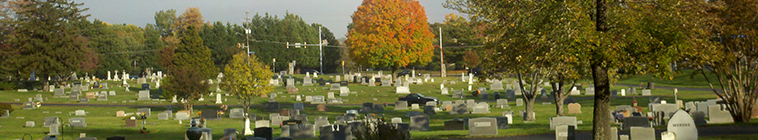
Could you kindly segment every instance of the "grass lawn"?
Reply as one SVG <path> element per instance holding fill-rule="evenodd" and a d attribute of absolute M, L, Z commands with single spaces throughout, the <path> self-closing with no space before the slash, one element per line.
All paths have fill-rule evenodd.
<path fill-rule="evenodd" d="M 185 131 L 189 126 L 188 120 L 181 124 L 174 120 L 157 120 L 157 114 L 163 111 L 166 107 L 152 107 L 153 116 L 148 118 L 146 127 L 150 130 L 150 134 L 139 134 L 139 127 L 128 128 L 124 127 L 124 118 L 115 117 L 116 111 L 136 112 L 137 107 L 46 106 L 45 103 L 59 103 L 80 104 L 64 98 L 53 98 L 51 92 L 43 92 L 31 91 L 27 93 L 21 93 L 14 91 L 0 91 L 0 101 L 7 102 L 13 102 L 16 98 L 22 101 L 41 93 L 46 100 L 41 107 L 35 110 L 24 110 L 18 105 L 13 106 L 16 110 L 11 114 L 11 118 L 0 119 L 0 124 L 4 130 L 0 132 L 0 139 L 17 139 L 27 134 L 33 135 L 34 139 L 43 137 L 49 128 L 42 127 L 45 116 L 57 116 L 62 118 L 64 122 L 71 118 L 76 118 L 73 114 L 74 110 L 82 109 L 89 112 L 86 117 L 87 128 L 64 128 L 62 136 L 66 139 L 72 139 L 79 136 L 79 133 L 87 133 L 87 136 L 94 136 L 100 139 L 116 135 L 125 136 L 129 139 L 161 140 L 168 139 L 182 139 Z M 357 105 L 328 106 L 329 110 L 325 112 L 317 112 L 315 106 L 306 104 L 306 111 L 302 114 L 308 114 L 309 120 L 313 122 L 315 116 L 328 116 L 331 122 L 339 115 L 350 109 L 358 109 L 361 103 L 370 102 L 377 104 L 387 103 L 392 104 L 405 94 L 394 94 L 395 87 L 371 87 L 357 83 L 350 83 L 349 87 L 351 91 L 357 93 L 342 97 L 344 104 L 355 104 Z M 444 131 L 444 121 L 459 118 L 493 117 L 502 116 L 502 112 L 510 110 L 516 112 L 524 110 L 524 106 L 515 106 L 515 99 L 509 99 L 510 109 L 490 108 L 491 113 L 481 114 L 448 115 L 448 112 L 437 112 L 438 114 L 430 116 L 430 126 L 432 131 L 412 131 L 412 138 L 421 139 L 454 138 L 468 138 L 468 131 Z M 511 136 L 541 134 L 551 134 L 555 132 L 549 129 L 549 118 L 555 116 L 555 104 L 542 105 L 542 101 L 536 101 L 534 109 L 537 115 L 536 122 L 526 123 L 520 120 L 522 116 L 515 113 L 514 120 L 509 129 L 498 130 L 499 135 L 490 137 Z M 173 105 L 174 110 L 181 110 L 181 104 L 172 104 L 168 101 L 136 101 L 138 92 L 136 80 L 132 80 L 131 91 L 127 92 L 121 87 L 115 87 L 119 82 L 108 82 L 112 87 L 106 91 L 116 91 L 117 95 L 108 97 L 110 101 L 98 101 L 91 99 L 89 104 L 126 105 L 151 105 L 164 106 Z M 295 102 L 295 95 L 319 95 L 326 96 L 328 92 L 335 92 L 335 96 L 339 98 L 339 91 L 330 91 L 328 86 L 298 86 L 299 94 L 287 94 L 285 87 L 276 87 L 273 93 L 280 93 L 276 99 L 285 108 L 292 108 L 291 104 Z M 440 83 L 445 80 L 457 80 L 457 76 L 442 78 L 434 76 L 435 82 L 426 82 L 421 85 L 410 85 L 411 92 L 418 93 L 438 98 L 442 101 L 452 101 L 451 95 L 439 95 L 439 89 Z M 231 119 L 224 116 L 222 120 L 213 120 L 208 122 L 207 126 L 213 129 L 214 138 L 218 140 L 223 134 L 223 129 L 235 128 L 242 133 L 243 119 Z M 582 105 L 582 114 L 572 114 L 584 123 L 578 126 L 578 131 L 592 131 L 592 109 L 593 99 L 575 100 Z M 712 93 L 703 91 L 692 91 L 680 90 L 678 98 L 684 101 L 699 101 L 716 98 Z M 612 98 L 611 105 L 630 105 L 634 99 L 647 111 L 648 97 L 634 96 L 629 95 L 625 97 Z M 407 111 L 417 111 L 422 112 L 422 110 L 403 110 L 395 111 L 393 106 L 388 106 L 381 115 L 388 119 L 394 117 L 401 117 L 404 122 L 409 122 L 409 118 L 405 116 Z M 204 101 L 196 102 L 195 111 L 218 109 L 215 103 L 215 97 L 206 96 Z M 652 89 L 653 95 L 661 96 L 670 103 L 674 103 L 673 91 L 664 89 Z M 445 83 L 445 87 L 459 90 L 468 88 L 467 83 L 459 81 L 455 84 Z M 249 111 L 267 119 L 270 112 L 265 112 L 263 107 L 252 107 Z M 236 97 L 224 96 L 224 105 L 238 105 Z M 38 126 L 31 128 L 22 127 L 26 121 L 35 121 Z M 253 101 L 259 104 L 267 102 L 269 98 L 258 98 Z M 274 136 L 278 136 L 281 132 L 278 126 L 274 126 Z M 474 88 L 490 86 L 477 82 L 473 86 Z M 626 86 L 612 86 L 611 90 L 618 90 Z M 301 81 L 303 75 L 295 75 L 296 80 Z M 329 75 L 319 75 L 320 78 L 329 79 Z M 495 101 L 488 101 L 491 106 L 495 105 Z M 573 98 L 587 97 L 591 96 L 580 95 Z M 89 92 L 100 91 L 100 89 L 93 89 Z M 472 99 L 481 100 L 470 96 L 466 99 Z M 660 130 L 666 127 L 655 127 Z M 215 85 L 210 88 L 215 91 Z M 465 91 L 468 96 L 471 91 Z M 755 120 L 749 124 L 756 124 Z M 195 113 L 192 117 L 199 116 Z"/>

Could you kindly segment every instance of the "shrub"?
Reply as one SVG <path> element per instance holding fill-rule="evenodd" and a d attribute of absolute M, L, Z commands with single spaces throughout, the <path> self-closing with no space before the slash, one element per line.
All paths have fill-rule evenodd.
<path fill-rule="evenodd" d="M 13 112 L 14 110 L 10 104 L 4 103 L 0 103 L 0 116 L 8 115 L 3 113 L 5 113 L 5 110 L 9 110 L 9 112 Z"/>

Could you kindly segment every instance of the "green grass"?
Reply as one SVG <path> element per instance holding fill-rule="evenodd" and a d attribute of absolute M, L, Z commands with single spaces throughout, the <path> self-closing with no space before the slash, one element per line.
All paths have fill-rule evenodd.
<path fill-rule="evenodd" d="M 87 127 L 62 130 L 64 139 L 73 139 L 83 133 L 103 139 L 107 137 L 116 135 L 125 136 L 129 139 L 161 140 L 166 139 L 182 139 L 184 133 L 189 126 L 189 121 L 179 125 L 177 120 L 157 120 L 157 114 L 162 111 L 165 107 L 153 107 L 153 116 L 149 118 L 146 127 L 150 130 L 150 134 L 139 134 L 139 127 L 129 128 L 124 128 L 124 118 L 115 117 L 115 112 L 121 110 L 128 112 L 135 112 L 137 108 L 127 107 L 82 107 L 46 106 L 45 103 L 61 103 L 80 104 L 75 102 L 71 102 L 66 98 L 53 98 L 51 92 L 41 92 L 31 91 L 27 93 L 19 93 L 15 91 L 0 91 L 0 101 L 12 101 L 17 98 L 23 101 L 40 93 L 47 99 L 41 108 L 34 110 L 24 110 L 18 105 L 12 106 L 17 110 L 12 113 L 12 118 L 0 119 L 3 130 L 0 134 L 0 139 L 19 139 L 25 134 L 30 134 L 35 138 L 41 138 L 49 130 L 45 127 L 41 127 L 45 116 L 60 116 L 64 121 L 76 117 L 69 113 L 81 108 L 89 112 L 86 117 Z M 468 138 L 468 131 L 444 131 L 443 122 L 455 118 L 462 118 L 491 117 L 502 116 L 502 112 L 510 110 L 516 112 L 525 108 L 516 106 L 512 98 L 510 102 L 511 109 L 503 109 L 491 107 L 491 113 L 481 114 L 448 115 L 448 112 L 440 112 L 436 115 L 430 115 L 430 126 L 433 131 L 412 131 L 412 137 L 418 139 L 459 138 Z M 543 105 L 538 100 L 533 108 L 537 115 L 535 122 L 527 123 L 520 120 L 521 115 L 515 114 L 513 123 L 509 129 L 498 130 L 499 135 L 490 137 L 512 136 L 542 134 L 551 134 L 555 132 L 549 129 L 549 118 L 555 116 L 555 104 Z M 405 94 L 394 94 L 395 87 L 370 87 L 350 82 L 349 89 L 358 93 L 343 97 L 344 104 L 360 104 L 366 102 L 372 102 L 376 104 L 392 103 Z M 175 110 L 181 110 L 181 105 L 173 104 L 168 101 L 140 101 L 128 102 L 136 99 L 138 90 L 135 81 L 129 81 L 133 83 L 131 91 L 127 92 L 121 87 L 114 87 L 118 82 L 108 82 L 113 87 L 107 91 L 116 91 L 117 95 L 108 97 L 110 101 L 98 101 L 91 99 L 89 104 L 155 105 L 165 106 L 172 104 Z M 285 87 L 276 87 L 274 92 L 281 92 L 276 100 L 289 109 L 295 101 L 295 95 L 319 95 L 326 96 L 328 92 L 335 92 L 335 96 L 339 98 L 339 91 L 329 91 L 327 86 L 312 86 L 306 87 L 298 86 L 299 94 L 287 94 Z M 421 93 L 427 96 L 437 97 L 442 101 L 456 100 L 449 95 L 439 95 L 439 85 L 444 80 L 457 80 L 458 76 L 445 78 L 435 77 L 436 82 L 427 82 L 422 85 L 411 85 L 411 92 Z M 350 109 L 358 109 L 361 105 L 347 106 L 328 106 L 329 112 L 317 112 L 314 105 L 306 105 L 306 112 L 312 123 L 315 116 L 328 116 L 330 121 L 334 121 L 335 117 Z M 235 128 L 239 131 L 243 131 L 241 119 L 231 119 L 226 117 L 221 120 L 209 121 L 207 126 L 213 129 L 214 138 L 221 138 L 224 128 Z M 584 123 L 578 126 L 578 131 L 592 131 L 592 100 L 575 100 L 582 105 L 582 114 L 572 114 Z M 693 101 L 699 101 L 716 98 L 712 93 L 705 91 L 692 91 L 680 90 L 678 98 L 684 102 Z M 611 105 L 630 105 L 634 99 L 647 111 L 646 106 L 648 102 L 647 97 L 629 95 L 623 98 L 611 98 Z M 394 111 L 394 106 L 386 107 L 382 116 L 388 119 L 394 117 L 401 117 L 405 123 L 410 121 L 405 115 L 407 111 L 423 111 L 421 110 L 408 110 Z M 206 96 L 204 101 L 196 102 L 196 111 L 215 109 L 215 97 Z M 670 103 L 674 103 L 673 91 L 664 89 L 652 89 L 653 95 L 661 96 Z M 263 107 L 252 107 L 250 112 L 266 118 L 270 112 L 265 112 Z M 445 87 L 457 89 L 465 89 L 469 86 L 463 81 L 453 85 L 446 83 Z M 224 104 L 231 105 L 238 104 L 235 97 L 226 96 Z M 35 121 L 38 126 L 31 128 L 22 127 L 25 121 Z M 269 98 L 258 98 L 253 101 L 259 104 L 267 102 Z M 480 83 L 474 83 L 473 88 L 490 86 Z M 278 127 L 274 127 L 274 135 L 278 136 L 281 131 Z M 611 90 L 618 90 L 626 87 L 612 86 Z M 329 75 L 319 75 L 320 78 L 328 79 Z M 296 80 L 301 80 L 302 75 L 295 75 Z M 478 98 L 469 97 L 466 99 L 475 99 L 479 102 Z M 748 124 L 754 124 L 758 123 L 754 120 Z M 590 96 L 582 95 L 573 98 Z M 210 88 L 215 91 L 215 85 Z M 15 119 L 21 116 L 25 119 Z M 101 91 L 96 89 L 89 92 Z M 48 110 L 50 113 L 41 113 Z M 63 112 L 57 115 L 56 111 Z"/>

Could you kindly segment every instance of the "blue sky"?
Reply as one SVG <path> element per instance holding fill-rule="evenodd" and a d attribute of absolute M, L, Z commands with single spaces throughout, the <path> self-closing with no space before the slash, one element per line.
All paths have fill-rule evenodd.
<path fill-rule="evenodd" d="M 333 32 L 337 38 L 343 38 L 347 32 L 347 25 L 352 21 L 350 17 L 363 0 L 73 0 L 79 3 L 84 3 L 83 8 L 91 8 L 84 13 L 91 15 L 90 20 L 98 19 L 102 21 L 114 24 L 133 24 L 142 27 L 148 23 L 154 23 L 154 13 L 161 10 L 173 9 L 177 10 L 177 16 L 181 14 L 187 7 L 198 7 L 203 15 L 205 21 L 218 21 L 234 23 L 242 23 L 245 16 L 245 11 L 249 11 L 253 15 L 256 13 L 262 14 L 267 13 L 281 17 L 287 12 L 301 16 L 308 23 L 318 23 L 323 25 Z M 442 4 L 446 0 L 419 0 L 426 12 L 428 20 L 431 23 L 444 21 L 444 15 L 451 13 L 462 15 L 456 11 L 444 8 Z"/>

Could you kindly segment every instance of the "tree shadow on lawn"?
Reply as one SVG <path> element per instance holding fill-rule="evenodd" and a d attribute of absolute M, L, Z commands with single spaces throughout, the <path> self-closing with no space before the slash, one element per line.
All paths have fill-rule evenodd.
<path fill-rule="evenodd" d="M 73 128 L 68 127 L 61 129 L 61 135 L 58 136 L 58 139 L 75 139 L 80 137 L 80 133 L 86 133 L 86 137 L 96 137 L 99 139 L 105 139 L 109 137 L 116 136 L 123 136 L 127 139 L 152 139 L 156 140 L 171 139 L 183 139 L 186 129 L 184 129 L 173 131 L 168 131 L 164 129 L 153 130 L 149 129 L 147 130 L 151 133 L 145 134 L 141 134 L 140 131 L 141 127 L 132 127 L 110 128 L 94 128 L 90 127 L 80 128 Z"/>

